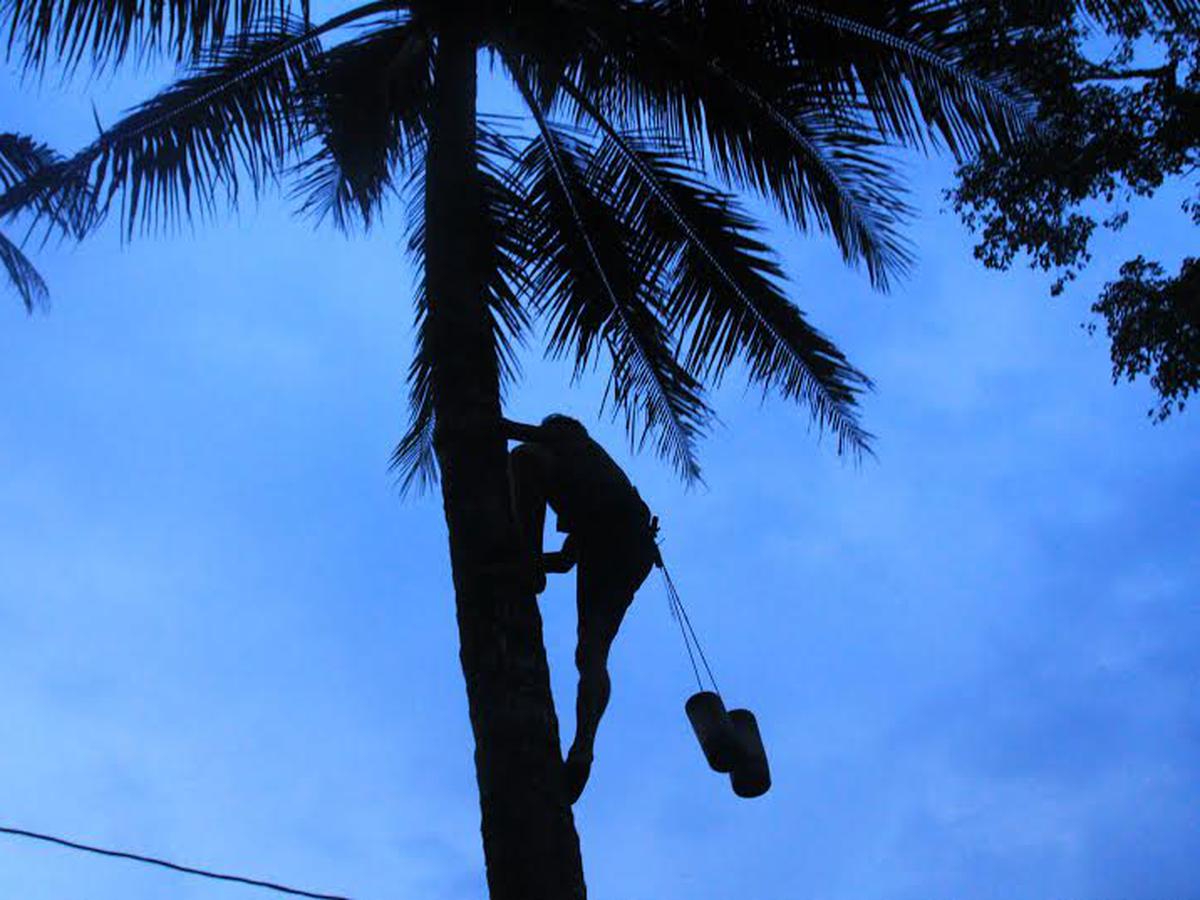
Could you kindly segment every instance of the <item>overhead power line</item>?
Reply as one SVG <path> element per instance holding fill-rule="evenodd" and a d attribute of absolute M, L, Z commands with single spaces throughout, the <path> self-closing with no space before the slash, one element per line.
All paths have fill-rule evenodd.
<path fill-rule="evenodd" d="M 290 895 L 311 898 L 318 900 L 351 900 L 344 896 L 307 891 L 271 882 L 235 875 L 223 874 L 179 864 L 166 860 L 125 852 L 106 849 L 88 845 L 53 836 L 16 828 L 0 826 L 0 833 L 27 838 L 100 855 L 130 860 L 139 863 L 157 866 L 179 872 L 211 879 L 234 882 Z"/>

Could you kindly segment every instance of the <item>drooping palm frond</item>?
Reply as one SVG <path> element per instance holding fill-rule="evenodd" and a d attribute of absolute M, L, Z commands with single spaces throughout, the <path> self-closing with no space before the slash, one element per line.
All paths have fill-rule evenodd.
<path fill-rule="evenodd" d="M 45 224 L 48 230 L 58 231 L 62 236 L 73 237 L 80 236 L 87 231 L 89 190 L 85 177 L 61 178 L 52 189 L 46 185 L 39 186 L 43 175 L 62 164 L 62 157 L 49 147 L 27 136 L 4 132 L 0 137 L 0 219 L 10 219 L 25 213 L 31 213 Z"/>
<path fill-rule="evenodd" d="M 581 19 L 576 31 L 591 36 L 580 42 L 576 63 L 588 86 L 609 85 L 612 116 L 624 110 L 652 120 L 655 125 L 699 133 L 711 85 L 701 70 L 713 67 L 773 103 L 798 93 L 806 106 L 842 111 L 862 105 L 889 137 L 916 145 L 937 137 L 957 152 L 1010 139 L 1027 117 L 1026 105 L 1006 86 L 977 76 L 960 62 L 968 19 L 964 0 L 818 0 L 806 4 L 790 0 L 715 0 L 701 4 L 678 0 L 649 3 L 590 4 L 577 0 L 557 0 Z"/>
<path fill-rule="evenodd" d="M 858 120 L 842 111 L 795 108 L 795 94 L 773 103 L 746 84 L 713 70 L 711 62 L 697 77 L 713 80 L 715 89 L 707 95 L 703 118 L 697 124 L 706 139 L 706 150 L 718 173 L 728 182 L 770 199 L 801 230 L 812 226 L 833 236 L 848 264 L 863 262 L 874 285 L 886 290 L 894 278 L 907 272 L 912 255 L 898 231 L 909 212 L 901 185 L 889 167 L 881 142 Z M 561 93 L 593 123 L 612 132 L 608 118 L 581 87 L 566 79 L 560 83 Z M 684 145 L 665 134 L 675 153 Z"/>
<path fill-rule="evenodd" d="M 2 0 L 0 8 L 6 27 L 0 26 L 0 39 L 6 42 L 8 56 L 16 56 L 27 68 L 42 68 L 50 59 L 73 67 L 86 58 L 102 66 L 119 62 L 127 55 L 166 50 L 180 60 L 195 60 L 207 49 L 222 44 L 229 33 L 259 30 L 263 22 L 298 13 L 307 22 L 309 0 L 126 0 Z"/>
<path fill-rule="evenodd" d="M 54 164 L 60 160 L 57 154 L 47 146 L 38 142 L 27 136 L 14 133 L 0 133 L 0 194 L 46 167 Z"/>
<path fill-rule="evenodd" d="M 244 31 L 205 53 L 189 74 L 103 131 L 91 145 L 46 173 L 45 179 L 31 179 L 29 190 L 52 190 L 72 178 L 84 178 L 93 186 L 94 222 L 100 221 L 114 205 L 119 205 L 126 233 L 213 214 L 221 202 L 235 204 L 246 179 L 255 193 L 286 168 L 306 136 L 300 89 L 320 52 L 320 36 L 358 21 L 394 11 L 394 2 L 368 3 L 312 28 L 295 18 L 262 23 L 258 30 Z"/>
<path fill-rule="evenodd" d="M 17 245 L 0 233 L 0 264 L 13 288 L 17 291 L 27 311 L 32 312 L 36 307 L 44 305 L 48 301 L 49 293 L 46 285 L 39 273 Z"/>
<path fill-rule="evenodd" d="M 1131 14 L 1141 14 L 1180 28 L 1195 29 L 1200 28 L 1200 4 L 1194 0 L 1076 0 L 1073 4 L 1100 22 L 1107 24 L 1117 24 L 1128 19 Z"/>
<path fill-rule="evenodd" d="M 747 363 L 751 379 L 809 407 L 818 423 L 836 433 L 839 450 L 867 451 L 869 436 L 860 428 L 854 408 L 856 394 L 869 383 L 826 338 L 810 326 L 778 286 L 781 274 L 768 249 L 757 239 L 752 221 L 738 210 L 732 198 L 708 188 L 681 148 L 664 135 L 620 132 L 576 86 L 564 80 L 564 91 L 606 138 L 596 151 L 574 148 L 574 157 L 587 159 L 587 197 L 609 198 L 594 201 L 611 216 L 596 215 L 584 223 L 590 233 L 605 236 L 605 224 L 617 237 L 603 243 L 614 255 L 603 267 L 617 273 L 633 272 L 628 291 L 638 296 L 638 307 L 661 310 L 667 327 L 678 339 L 688 332 L 690 348 L 684 358 L 686 369 L 707 380 L 718 381 L 723 371 L 739 357 Z M 588 361 L 592 348 L 589 344 L 608 309 L 595 306 L 566 306 L 550 336 L 551 351 L 562 352 L 571 340 L 577 363 Z M 550 219 L 552 228 L 538 238 L 542 247 L 552 247 L 563 222 Z M 547 279 L 554 254 L 542 253 L 542 281 Z M 554 297 L 557 284 L 543 284 L 540 295 Z M 633 259 L 642 261 L 636 270 L 630 268 Z"/>
<path fill-rule="evenodd" d="M 518 352 L 531 324 L 523 300 L 530 293 L 528 252 L 530 244 L 524 223 L 524 203 L 507 169 L 517 153 L 502 133 L 483 127 L 478 147 L 482 233 L 485 261 L 484 282 L 502 394 L 520 379 Z M 409 179 L 409 251 L 418 273 L 414 297 L 415 319 L 414 354 L 408 371 L 409 423 L 392 456 L 392 468 L 399 473 L 402 493 L 421 492 L 436 482 L 438 470 L 433 440 L 436 421 L 431 340 L 429 333 L 429 300 L 423 276 L 425 253 L 423 168 L 416 168 Z"/>
<path fill-rule="evenodd" d="M 77 236 L 86 228 L 84 216 L 77 199 L 86 196 L 86 185 L 75 181 L 69 188 L 53 192 L 25 192 L 24 186 L 50 168 L 61 163 L 61 157 L 49 147 L 26 136 L 13 133 L 0 133 L 0 219 L 13 219 L 28 211 L 42 219 L 47 227 L 46 237 L 54 230 L 65 236 Z M 26 310 L 30 312 L 48 302 L 49 295 L 47 286 L 37 270 L 18 245 L 0 232 L 0 261 L 9 282 L 21 298 Z"/>
<path fill-rule="evenodd" d="M 1011 124 L 1015 104 L 990 83 L 969 74 L 912 39 L 894 38 L 890 45 L 872 30 L 823 37 L 833 51 L 796 46 L 801 36 L 813 44 L 813 34 L 831 30 L 830 23 L 796 14 L 796 4 L 772 0 L 756 2 L 673 3 L 594 5 L 558 0 L 561 15 L 552 22 L 564 33 L 543 62 L 542 28 L 511 26 L 500 38 L 526 63 L 539 96 L 579 104 L 579 93 L 623 127 L 648 128 L 689 145 L 698 158 L 710 160 L 726 183 L 764 195 L 800 228 L 814 227 L 833 235 L 848 262 L 864 262 L 873 283 L 884 290 L 910 266 L 910 253 L 899 233 L 909 209 L 882 142 L 898 131 L 918 140 L 935 120 L 944 122 L 947 140 L 963 146 L 955 130 L 989 130 L 988 116 Z M 966 123 L 944 114 L 943 106 L 973 105 L 983 112 Z M 923 82 L 953 83 L 961 80 L 956 96 L 923 92 Z M 892 111 L 895 126 L 889 131 L 871 114 L 874 107 Z M 813 58 L 825 55 L 844 66 L 814 66 Z M 835 16 L 833 23 L 848 28 L 849 22 Z"/>
<path fill-rule="evenodd" d="M 694 443 L 712 416 L 698 381 L 676 360 L 667 329 L 660 317 L 664 306 L 661 253 L 652 252 L 655 234 L 628 232 L 614 208 L 611 188 L 589 177 L 589 149 L 548 123 L 530 84 L 517 66 L 509 68 L 537 123 L 540 136 L 532 142 L 522 161 L 526 211 L 533 222 L 532 244 L 543 256 L 533 281 L 541 312 L 551 319 L 550 352 L 560 356 L 570 351 L 578 374 L 591 363 L 596 346 L 603 340 L 610 353 L 611 369 L 608 395 L 640 446 L 653 435 L 658 452 L 669 459 L 688 482 L 700 479 Z"/>
<path fill-rule="evenodd" d="M 706 381 L 718 382 L 736 359 L 745 363 L 750 380 L 808 407 L 817 423 L 835 434 L 839 452 L 868 453 L 870 436 L 860 427 L 855 408 L 858 394 L 869 386 L 869 379 L 850 365 L 836 346 L 811 326 L 782 289 L 783 274 L 769 248 L 760 240 L 755 222 L 739 208 L 735 198 L 706 186 L 697 172 L 663 140 L 613 131 L 594 157 L 593 168 L 610 173 L 604 177 L 624 214 L 624 226 L 631 234 L 661 236 L 655 248 L 671 288 L 667 305 L 669 326 L 682 342 L 684 364 Z"/>
<path fill-rule="evenodd" d="M 1022 130 L 1030 110 L 1013 86 L 978 76 L 960 60 L 968 38 L 970 4 L 960 0 L 897 0 L 885 4 L 863 0 L 813 0 L 809 3 L 773 2 L 786 7 L 793 18 L 785 27 L 806 67 L 809 87 L 828 82 L 832 73 L 849 89 L 861 95 L 883 133 L 908 143 L 924 146 L 926 139 L 941 140 L 958 159 L 984 146 L 1011 142 Z"/>
<path fill-rule="evenodd" d="M 125 231 L 174 224 L 181 219 L 211 216 L 221 200 L 234 204 L 247 175 L 256 194 L 265 182 L 276 177 L 303 137 L 296 102 L 296 88 L 319 49 L 316 37 L 296 20 L 283 20 L 270 30 L 244 35 L 207 55 L 194 72 L 126 116 L 65 165 L 90 171 L 101 214 L 119 202 Z"/>
<path fill-rule="evenodd" d="M 432 83 L 433 40 L 427 24 L 415 17 L 401 25 L 384 28 L 358 40 L 342 44 L 319 57 L 303 89 L 303 112 L 309 132 L 321 142 L 318 151 L 300 164 L 295 194 L 301 198 L 302 210 L 320 221 L 328 216 L 340 230 L 347 231 L 356 218 L 368 227 L 397 176 L 402 176 L 419 159 L 425 145 Z"/>

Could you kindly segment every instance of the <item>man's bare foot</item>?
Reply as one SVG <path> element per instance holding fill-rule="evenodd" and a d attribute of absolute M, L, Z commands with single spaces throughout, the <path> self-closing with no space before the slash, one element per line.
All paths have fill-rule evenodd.
<path fill-rule="evenodd" d="M 578 750 L 575 746 L 572 746 L 564 763 L 563 779 L 564 791 L 569 804 L 574 805 L 580 797 L 588 780 L 593 761 L 593 755 L 590 751 L 586 752 Z"/>

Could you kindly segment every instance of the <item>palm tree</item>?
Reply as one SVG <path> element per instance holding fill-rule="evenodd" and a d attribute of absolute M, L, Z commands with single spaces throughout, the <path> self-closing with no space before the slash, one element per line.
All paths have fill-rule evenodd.
<path fill-rule="evenodd" d="M 536 600 L 522 580 L 498 574 L 518 557 L 500 426 L 502 390 L 515 379 L 514 349 L 536 324 L 544 325 L 549 354 L 568 359 L 580 375 L 606 364 L 609 399 L 638 443 L 648 441 L 689 480 L 700 477 L 694 448 L 711 415 L 704 391 L 732 368 L 744 369 L 752 382 L 801 403 L 846 454 L 870 449 L 855 403 L 868 381 L 789 301 L 778 265 L 736 194 L 763 196 L 799 229 L 823 231 L 882 290 L 906 269 L 911 255 L 899 232 L 907 207 L 885 151 L 889 145 L 945 147 L 958 156 L 1011 139 L 1024 113 L 998 86 L 964 71 L 958 60 L 970 4 L 946 0 L 380 0 L 346 10 L 318 24 L 286 0 L 174 0 L 152 4 L 99 0 L 9 0 L 9 48 L 34 70 L 54 59 L 107 66 L 129 56 L 164 51 L 191 63 L 186 76 L 102 132 L 90 146 L 0 200 L 0 215 L 19 203 L 89 203 L 93 221 L 112 209 L 128 233 L 212 212 L 289 175 L 303 211 L 343 227 L 372 222 L 389 197 L 406 194 L 412 247 L 423 267 L 411 377 L 412 422 L 395 455 L 407 485 L 442 483 L 481 805 L 489 887 L 494 900 L 561 900 L 586 896 L 577 836 L 560 788 L 561 753 Z M 481 57 L 511 82 L 529 114 L 521 121 L 488 117 L 477 108 L 477 67 Z"/>

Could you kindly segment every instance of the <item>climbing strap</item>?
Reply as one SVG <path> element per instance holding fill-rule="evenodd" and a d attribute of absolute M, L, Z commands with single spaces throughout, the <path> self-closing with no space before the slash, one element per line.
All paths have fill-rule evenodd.
<path fill-rule="evenodd" d="M 705 688 L 697 662 L 698 656 L 714 692 L 719 696 L 720 691 L 710 666 L 671 576 L 665 565 L 659 551 L 656 563 L 662 574 L 667 592 L 669 606 L 672 616 L 679 625 L 687 654 L 699 689 L 704 692 Z"/>

